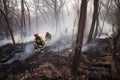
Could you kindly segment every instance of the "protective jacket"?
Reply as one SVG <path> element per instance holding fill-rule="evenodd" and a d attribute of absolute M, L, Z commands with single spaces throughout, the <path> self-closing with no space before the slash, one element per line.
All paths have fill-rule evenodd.
<path fill-rule="evenodd" d="M 37 36 L 35 39 L 35 43 L 39 45 L 42 45 L 42 47 L 45 43 L 43 39 L 41 38 L 43 37 Z"/>
<path fill-rule="evenodd" d="M 50 33 L 46 33 L 45 38 L 46 40 L 50 40 L 52 36 L 51 35 Z"/>

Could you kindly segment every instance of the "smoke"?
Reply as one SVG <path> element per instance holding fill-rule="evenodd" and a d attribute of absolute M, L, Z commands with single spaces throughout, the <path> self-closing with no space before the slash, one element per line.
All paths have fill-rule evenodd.
<path fill-rule="evenodd" d="M 70 35 L 65 35 L 63 36 L 59 37 L 61 38 L 56 39 L 56 41 L 54 40 L 53 39 L 52 44 L 49 50 L 55 52 L 59 52 L 65 49 L 70 48 L 71 48 L 71 47 L 73 44 L 73 40 L 76 40 L 71 38 L 73 37 Z M 50 44 L 52 43 L 47 43 Z M 73 38 L 75 38 L 74 36 Z M 49 44 L 49 46 L 50 46 L 50 45 Z"/>
<path fill-rule="evenodd" d="M 23 52 L 15 53 L 13 57 L 3 64 L 9 64 L 17 60 L 20 61 L 24 60 L 29 57 L 33 55 L 34 52 L 35 54 L 34 50 L 34 46 L 31 42 L 30 44 L 26 44 L 25 46 L 25 50 L 24 48 Z"/>
<path fill-rule="evenodd" d="M 77 25 L 78 24 L 74 25 L 74 21 L 76 17 L 76 13 L 77 14 L 73 8 L 72 6 L 74 5 L 74 1 L 72 1 L 72 2 L 68 4 L 66 3 L 65 7 L 66 6 L 67 6 L 69 10 L 68 12 L 64 6 L 64 11 L 60 13 L 61 15 L 60 14 L 60 19 L 58 23 L 58 26 L 53 25 L 54 19 L 53 21 L 53 17 L 49 17 L 50 21 L 48 19 L 48 22 L 45 21 L 41 15 L 38 15 L 38 25 L 39 25 L 37 29 L 36 26 L 36 18 L 35 20 L 36 16 L 34 15 L 30 15 L 32 16 L 31 19 L 32 22 L 31 23 L 32 27 L 31 28 L 32 30 L 31 31 L 27 30 L 27 34 L 31 34 L 28 36 L 23 37 L 23 39 L 21 39 L 21 35 L 19 33 L 16 35 L 14 35 L 16 43 L 21 43 L 21 42 L 23 43 L 30 42 L 34 40 L 34 38 L 33 34 L 35 33 L 39 33 L 39 35 L 43 37 L 45 40 L 44 36 L 45 38 L 45 33 L 46 31 L 51 33 L 52 35 L 52 39 L 51 41 L 46 43 L 46 46 L 50 46 L 59 41 L 59 40 L 63 40 L 61 42 L 64 44 L 66 44 L 66 40 L 63 39 L 68 36 L 72 38 L 73 35 L 75 36 L 77 33 Z M 84 36 L 84 43 L 86 42 L 89 32 L 92 19 L 93 9 L 93 1 L 89 1 L 88 4 L 87 19 L 85 31 Z M 105 23 L 103 28 L 103 32 L 107 32 L 107 33 L 111 31 L 111 25 L 106 22 Z M 0 46 L 1 46 L 7 43 L 12 43 L 11 39 L 5 39 L 1 41 L 0 42 Z M 52 11 L 51 14 L 44 13 L 46 14 L 42 15 L 46 17 L 44 18 L 48 18 L 45 16 L 49 16 L 53 15 Z M 100 19 L 100 26 L 102 27 L 103 20 Z M 75 29 L 74 34 L 71 33 L 73 33 L 73 29 L 75 26 Z M 58 29 L 56 32 L 56 27 L 58 27 Z M 69 39 L 67 40 L 71 40 L 73 39 Z"/>
<path fill-rule="evenodd" d="M 34 18 L 32 18 L 33 23 L 32 21 L 31 23 L 32 27 L 32 30 L 31 31 L 27 31 L 27 34 L 31 34 L 27 36 L 23 36 L 22 40 L 21 37 L 21 35 L 19 34 L 14 35 L 16 43 L 27 43 L 23 52 L 16 53 L 13 57 L 14 58 L 12 58 L 7 62 L 5 63 L 10 63 L 16 60 L 23 60 L 30 56 L 31 56 L 35 53 L 34 50 L 34 46 L 32 42 L 35 40 L 34 39 L 34 33 L 38 33 L 39 35 L 43 37 L 44 41 L 45 39 L 45 34 L 46 32 L 50 32 L 52 36 L 52 40 L 50 41 L 46 41 L 45 46 L 45 47 L 49 47 L 49 50 L 47 51 L 59 52 L 65 49 L 69 48 L 73 48 L 74 43 L 76 39 L 77 29 L 77 25 L 78 24 L 74 25 L 74 21 L 76 16 L 75 17 L 75 12 L 73 9 L 69 9 L 72 11 L 69 11 L 69 16 L 68 13 L 64 13 L 63 19 L 61 18 L 60 17 L 61 22 L 57 24 L 61 24 L 57 27 L 59 27 L 57 31 L 56 30 L 56 26 L 51 23 L 53 22 L 49 22 L 49 24 L 46 22 L 41 20 L 37 21 L 39 22 L 39 27 L 37 28 L 35 27 L 35 23 L 36 23 Z M 86 26 L 85 30 L 83 43 L 85 44 L 88 37 L 89 31 L 91 26 L 89 25 L 91 25 L 93 9 L 92 9 L 93 7 L 92 5 L 92 7 L 88 7 L 87 19 Z M 105 21 L 103 28 L 103 33 L 108 33 L 112 31 L 111 24 L 110 24 L 106 22 Z M 12 43 L 12 40 L 10 39 L 5 39 L 0 41 L 0 46 L 1 46 L 7 43 Z M 97 44 L 95 43 L 91 43 L 93 44 L 84 45 L 82 49 L 82 51 L 84 51 L 88 49 L 89 47 L 94 46 Z M 100 18 L 100 25 L 102 29 L 102 27 L 103 20 L 101 20 Z M 106 36 L 107 35 L 104 35 L 100 36 L 100 38 L 105 38 Z M 92 3 L 89 3 L 89 6 L 91 6 Z M 50 16 L 52 14 L 46 14 Z M 74 26 L 75 28 L 74 32 L 73 33 Z M 40 15 L 39 18 L 41 19 Z M 31 42 L 32 43 L 29 43 L 27 42 Z M 32 16 L 36 17 L 33 15 L 32 15 Z M 52 19 L 53 18 L 49 19 L 52 20 Z M 45 14 L 44 16 L 46 16 Z"/>

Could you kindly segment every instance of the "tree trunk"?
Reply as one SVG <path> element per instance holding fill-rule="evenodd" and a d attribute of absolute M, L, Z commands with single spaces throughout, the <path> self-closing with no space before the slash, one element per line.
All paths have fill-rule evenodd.
<path fill-rule="evenodd" d="M 29 33 L 31 30 L 31 19 L 30 14 L 30 10 L 26 2 L 25 3 L 28 13 L 28 17 L 29 23 L 28 21 L 29 25 Z"/>
<path fill-rule="evenodd" d="M 25 11 L 24 4 L 24 0 L 21 0 L 21 28 L 22 32 L 21 37 L 22 39 L 22 35 L 26 35 L 26 28 L 25 15 Z"/>
<path fill-rule="evenodd" d="M 15 46 L 15 42 L 12 30 L 11 30 L 8 18 L 8 12 L 6 2 L 6 0 L 3 0 L 4 7 L 5 11 L 5 13 L 1 10 L 0 10 L 6 21 L 8 30 L 9 30 L 9 32 L 13 42 L 14 47 Z"/>
<path fill-rule="evenodd" d="M 117 49 L 117 43 L 119 39 L 120 35 L 120 31 L 117 36 L 114 38 L 112 38 L 112 43 L 111 41 L 112 49 L 112 55 L 113 65 L 112 65 L 114 69 L 115 67 L 115 71 L 113 72 L 117 72 L 112 74 L 117 74 L 114 76 L 120 80 L 120 75 L 119 77 L 120 73 L 120 69 L 118 63 L 119 63 L 116 56 L 116 53 L 120 53 L 119 52 Z"/>
<path fill-rule="evenodd" d="M 82 46 L 83 40 L 84 30 L 86 22 L 86 18 L 87 8 L 87 0 L 82 0 L 81 6 L 81 10 L 78 24 L 78 31 L 77 38 L 76 42 L 75 53 L 73 57 L 73 61 L 72 68 L 73 75 L 76 79 L 78 75 L 78 69 L 80 61 L 80 57 Z"/>
<path fill-rule="evenodd" d="M 36 27 L 38 33 L 38 12 L 36 7 Z"/>
<path fill-rule="evenodd" d="M 94 33 L 93 38 L 94 39 L 95 39 L 98 33 L 99 21 L 98 17 L 97 20 Z"/>
<path fill-rule="evenodd" d="M 96 21 L 96 20 L 98 16 L 98 12 L 99 0 L 94 0 L 94 11 L 92 21 L 91 27 L 88 38 L 87 43 L 89 43 L 91 41 L 93 34 Z"/>

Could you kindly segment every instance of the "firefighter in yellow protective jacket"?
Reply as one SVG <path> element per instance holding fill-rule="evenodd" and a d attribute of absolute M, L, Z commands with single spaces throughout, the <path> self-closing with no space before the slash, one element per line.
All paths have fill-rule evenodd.
<path fill-rule="evenodd" d="M 38 34 L 34 34 L 35 39 L 34 42 L 34 46 L 36 51 L 38 51 L 40 48 L 41 53 L 45 52 L 44 51 L 44 46 L 45 42 L 42 37 L 41 38 Z"/>
<path fill-rule="evenodd" d="M 46 41 L 52 40 L 51 39 L 52 37 L 50 33 L 48 32 L 47 31 L 45 37 Z"/>

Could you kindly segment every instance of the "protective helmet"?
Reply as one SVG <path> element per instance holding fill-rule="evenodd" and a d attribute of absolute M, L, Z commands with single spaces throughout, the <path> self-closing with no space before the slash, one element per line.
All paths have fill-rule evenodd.
<path fill-rule="evenodd" d="M 49 34 L 49 32 L 46 32 L 46 34 Z"/>
<path fill-rule="evenodd" d="M 39 34 L 34 34 L 34 37 L 37 37 L 38 35 Z"/>

